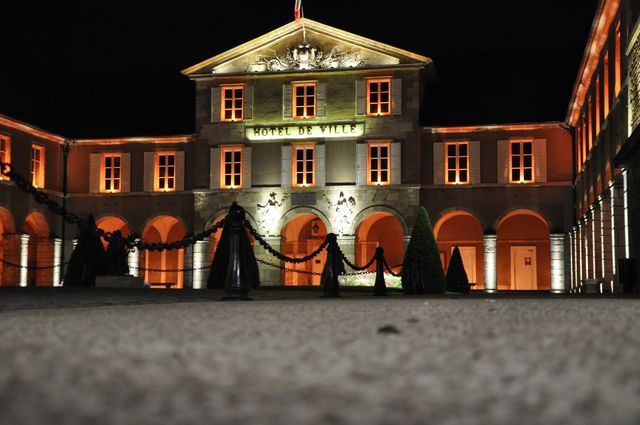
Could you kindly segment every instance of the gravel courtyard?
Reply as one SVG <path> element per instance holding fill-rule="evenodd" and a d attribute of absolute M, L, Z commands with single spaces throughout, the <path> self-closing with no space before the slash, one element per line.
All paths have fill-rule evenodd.
<path fill-rule="evenodd" d="M 640 422 L 640 330 L 636 322 L 640 312 L 640 299 L 555 297 L 551 295 L 408 297 L 397 294 L 379 299 L 362 292 L 349 292 L 341 299 L 320 299 L 317 291 L 254 290 L 252 303 L 222 303 L 217 291 L 108 290 L 0 289 L 0 423 L 7 424 L 419 424 L 627 424 Z"/>

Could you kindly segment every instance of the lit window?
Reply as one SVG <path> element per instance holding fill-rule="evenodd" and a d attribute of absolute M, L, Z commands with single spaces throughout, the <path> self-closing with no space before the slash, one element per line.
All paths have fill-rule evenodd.
<path fill-rule="evenodd" d="M 10 140 L 7 136 L 0 135 L 0 162 L 7 163 L 11 163 L 10 150 Z M 0 173 L 0 180 L 9 179 L 6 177 Z"/>
<path fill-rule="evenodd" d="M 242 187 L 242 146 L 233 146 L 231 147 L 221 147 L 221 188 L 236 189 Z"/>
<path fill-rule="evenodd" d="M 367 80 L 367 114 L 375 116 L 382 115 L 390 115 L 391 111 L 391 81 L 390 77 L 385 79 L 373 79 Z"/>
<path fill-rule="evenodd" d="M 600 79 L 599 75 L 596 79 L 595 84 L 595 131 L 596 137 L 599 135 L 600 131 L 601 118 L 600 113 L 601 113 L 600 104 Z"/>
<path fill-rule="evenodd" d="M 465 184 L 469 183 L 469 142 L 445 142 L 446 156 L 446 184 Z"/>
<path fill-rule="evenodd" d="M 578 123 L 576 130 L 576 152 L 577 158 L 576 162 L 577 166 L 577 172 L 579 173 L 581 169 L 582 163 L 582 151 L 581 147 L 582 129 L 582 124 Z"/>
<path fill-rule="evenodd" d="M 620 22 L 618 22 L 615 32 L 615 76 L 614 93 L 614 97 L 617 97 L 620 91 L 621 87 L 621 37 Z"/>
<path fill-rule="evenodd" d="M 102 180 L 101 191 L 112 193 L 121 191 L 121 154 L 106 154 L 102 156 Z"/>
<path fill-rule="evenodd" d="M 586 117 L 583 113 L 582 122 L 582 130 L 581 134 L 582 138 L 581 141 L 582 159 L 582 163 L 581 165 L 585 163 L 587 158 L 587 132 Z"/>
<path fill-rule="evenodd" d="M 587 152 L 591 152 L 591 151 L 593 144 L 593 106 L 592 101 L 593 100 L 589 99 L 588 104 L 588 135 L 587 133 L 588 147 Z"/>
<path fill-rule="evenodd" d="M 511 141 L 510 148 L 510 175 L 512 183 L 530 183 L 534 181 L 533 170 L 533 141 Z"/>
<path fill-rule="evenodd" d="M 293 167 L 293 187 L 300 187 L 315 186 L 315 145 L 293 145 L 293 159 L 292 163 Z"/>
<path fill-rule="evenodd" d="M 293 83 L 293 118 L 304 119 L 315 118 L 316 114 L 316 83 Z"/>
<path fill-rule="evenodd" d="M 368 168 L 368 177 L 369 175 L 368 184 L 371 185 L 386 185 L 390 184 L 390 142 L 384 142 L 382 143 L 370 143 L 368 146 L 369 155 Z"/>
<path fill-rule="evenodd" d="M 30 167 L 31 177 L 31 181 L 33 186 L 40 188 L 44 187 L 44 169 L 45 165 L 44 161 L 45 155 L 45 148 L 42 146 L 32 145 L 31 152 L 31 163 Z"/>
<path fill-rule="evenodd" d="M 156 153 L 155 170 L 155 180 L 156 184 L 155 189 L 157 191 L 175 191 L 176 161 L 176 155 L 173 151 L 169 153 Z"/>
<path fill-rule="evenodd" d="M 231 85 L 227 86 L 221 86 L 221 120 L 229 122 L 238 121 L 242 121 L 244 117 L 243 114 L 244 90 L 244 85 Z"/>
<path fill-rule="evenodd" d="M 609 112 L 609 104 L 610 100 L 609 91 L 609 55 L 607 51 L 604 56 L 603 73 L 604 84 L 603 89 L 603 97 L 604 103 L 603 107 L 605 120 L 608 116 Z"/>

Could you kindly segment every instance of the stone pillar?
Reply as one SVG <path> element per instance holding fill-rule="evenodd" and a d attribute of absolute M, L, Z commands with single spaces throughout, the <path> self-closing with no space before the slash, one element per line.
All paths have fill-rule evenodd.
<path fill-rule="evenodd" d="M 137 277 L 141 276 L 138 267 L 139 267 L 139 259 L 140 253 L 138 248 L 135 248 L 128 253 L 128 258 L 129 274 L 132 276 Z M 135 243 L 140 242 L 140 239 L 135 239 Z"/>
<path fill-rule="evenodd" d="M 193 248 L 193 280 L 192 284 L 194 289 L 206 289 L 207 285 L 207 279 L 210 269 L 199 269 L 208 265 L 208 258 L 210 241 L 208 239 L 196 242 Z"/>
<path fill-rule="evenodd" d="M 261 285 L 266 286 L 278 286 L 282 285 L 282 277 L 280 269 L 258 262 L 259 271 L 260 275 Z M 265 261 L 273 264 L 280 265 L 281 261 L 274 257 L 260 245 L 256 242 L 254 245 L 254 251 L 257 259 Z M 279 251 L 281 239 L 280 236 L 270 236 L 262 238 L 275 249 Z"/>
<path fill-rule="evenodd" d="M 565 247 L 564 248 L 565 235 L 561 233 L 550 234 L 550 260 L 551 292 L 554 293 L 565 293 L 565 259 L 564 255 Z"/>
<path fill-rule="evenodd" d="M 485 292 L 489 293 L 493 293 L 497 292 L 497 235 L 483 234 L 484 260 L 484 280 Z"/>
<path fill-rule="evenodd" d="M 591 235 L 591 215 L 589 211 L 583 218 L 583 233 L 584 253 L 583 251 L 584 259 L 584 265 L 583 263 L 584 271 L 583 279 L 592 279 L 591 271 L 592 273 L 592 261 L 591 254 L 592 256 L 591 244 L 592 240 Z"/>
<path fill-rule="evenodd" d="M 583 232 L 582 225 L 579 220 L 576 233 L 576 262 L 577 260 L 576 269 L 577 267 L 576 273 L 577 277 L 576 284 L 576 288 L 580 288 L 583 278 L 584 280 L 583 265 L 583 238 L 582 234 Z"/>
<path fill-rule="evenodd" d="M 53 287 L 60 286 L 61 279 L 60 274 L 61 266 L 60 268 L 62 249 L 62 240 L 59 238 L 55 238 L 53 241 L 54 252 L 53 253 L 53 262 L 54 268 L 52 269 L 53 273 Z"/>
<path fill-rule="evenodd" d="M 592 235 L 593 241 L 592 252 L 592 256 L 593 279 L 599 279 L 603 277 L 602 270 L 602 241 L 601 236 L 602 230 L 601 228 L 602 214 L 599 201 L 592 206 Z"/>
<path fill-rule="evenodd" d="M 26 287 L 28 283 L 28 268 L 27 270 L 28 262 L 28 254 L 29 234 L 21 234 L 20 237 L 20 278 L 19 283 L 21 287 Z"/>
<path fill-rule="evenodd" d="M 569 292 L 572 293 L 574 289 L 576 280 L 575 269 L 576 265 L 575 258 L 575 228 L 573 228 L 569 234 L 569 239 L 570 261 L 570 285 Z"/>
<path fill-rule="evenodd" d="M 612 231 L 611 224 L 612 226 L 611 213 L 611 202 L 610 193 L 606 192 L 600 197 L 601 222 L 602 266 L 604 280 L 608 282 L 613 281 L 612 247 Z"/>
<path fill-rule="evenodd" d="M 182 249 L 183 259 L 181 269 L 186 270 L 182 272 L 182 288 L 193 288 L 193 272 L 187 269 L 193 269 L 194 255 L 194 245 L 189 245 Z"/>
<path fill-rule="evenodd" d="M 621 181 L 615 180 L 610 184 L 612 220 L 612 261 L 614 275 L 617 273 L 617 258 L 625 258 L 626 252 L 625 216 L 624 211 L 623 185 Z"/>

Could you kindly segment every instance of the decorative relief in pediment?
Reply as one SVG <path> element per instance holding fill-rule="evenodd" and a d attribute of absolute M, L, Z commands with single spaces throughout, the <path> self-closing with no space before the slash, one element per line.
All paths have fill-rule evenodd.
<path fill-rule="evenodd" d="M 259 56 L 255 63 L 248 66 L 247 72 L 268 72 L 329 69 L 352 68 L 364 66 L 365 62 L 358 53 L 338 50 L 338 47 L 333 47 L 327 54 L 323 47 L 313 46 L 307 42 L 293 47 L 289 47 L 285 52 L 278 52 L 274 50 L 272 55 L 268 56 L 264 55 Z"/>

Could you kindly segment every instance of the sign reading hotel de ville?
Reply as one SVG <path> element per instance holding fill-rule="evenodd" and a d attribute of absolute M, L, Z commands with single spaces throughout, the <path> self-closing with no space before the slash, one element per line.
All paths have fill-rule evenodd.
<path fill-rule="evenodd" d="M 323 138 L 338 138 L 359 137 L 364 135 L 365 129 L 364 123 L 350 123 L 346 124 L 334 124 L 302 125 L 273 126 L 265 127 L 250 127 L 246 128 L 246 139 L 251 140 L 290 139 Z"/>

